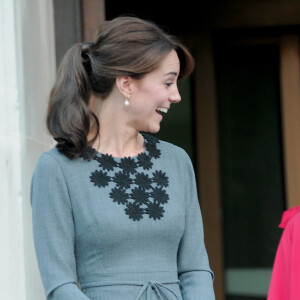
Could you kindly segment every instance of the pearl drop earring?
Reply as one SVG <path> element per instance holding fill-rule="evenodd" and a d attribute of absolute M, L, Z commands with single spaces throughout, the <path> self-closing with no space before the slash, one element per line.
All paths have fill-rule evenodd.
<path fill-rule="evenodd" d="M 124 104 L 125 106 L 129 106 L 130 104 L 129 99 L 127 98 L 124 99 Z"/>

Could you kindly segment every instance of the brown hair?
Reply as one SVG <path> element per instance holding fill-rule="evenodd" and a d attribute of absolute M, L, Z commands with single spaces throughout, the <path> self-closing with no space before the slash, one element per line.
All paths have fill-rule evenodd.
<path fill-rule="evenodd" d="M 88 108 L 91 92 L 98 93 L 101 99 L 105 99 L 111 92 L 117 76 L 128 75 L 138 79 L 157 68 L 164 57 L 172 50 L 176 51 L 180 61 L 180 71 L 179 78 L 187 77 L 194 69 L 194 61 L 189 51 L 174 37 L 166 33 L 152 22 L 133 17 L 118 17 L 109 21 L 105 21 L 99 30 L 93 43 L 74 44 L 65 55 L 59 68 L 56 81 L 50 95 L 47 117 L 47 126 L 50 133 L 57 142 L 56 146 L 60 152 L 72 159 L 82 154 L 86 147 L 95 140 L 99 132 L 99 122 L 97 116 Z M 87 141 L 92 119 L 96 121 L 97 132 L 92 141 Z"/>

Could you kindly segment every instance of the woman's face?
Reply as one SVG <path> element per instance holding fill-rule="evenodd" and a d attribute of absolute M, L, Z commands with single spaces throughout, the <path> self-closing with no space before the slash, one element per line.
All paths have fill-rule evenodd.
<path fill-rule="evenodd" d="M 141 80 L 133 80 L 133 87 L 130 99 L 130 116 L 131 114 L 130 122 L 132 126 L 139 131 L 155 133 L 160 130 L 160 123 L 163 119 L 163 115 L 169 111 L 171 103 L 178 103 L 181 99 L 177 85 L 177 80 L 180 69 L 180 63 L 176 51 L 172 50 L 162 61 L 159 67 L 155 70 L 147 74 Z"/>

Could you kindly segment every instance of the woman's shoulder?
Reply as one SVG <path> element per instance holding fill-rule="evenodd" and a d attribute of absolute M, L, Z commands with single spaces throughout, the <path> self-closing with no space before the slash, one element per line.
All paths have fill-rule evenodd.
<path fill-rule="evenodd" d="M 283 212 L 283 213 L 280 225 L 278 226 L 281 228 L 286 228 L 288 224 L 295 223 L 295 222 L 300 225 L 300 205 L 291 208 Z"/>
<path fill-rule="evenodd" d="M 42 162 L 48 163 L 46 162 L 52 163 L 56 161 L 59 164 L 63 162 L 67 162 L 67 160 L 69 160 L 66 156 L 59 152 L 57 148 L 54 146 L 48 150 L 41 153 L 39 157 L 38 162 Z"/>
<path fill-rule="evenodd" d="M 37 161 L 36 168 L 37 169 L 42 169 L 40 168 L 47 169 L 53 169 L 58 168 L 62 170 L 69 168 L 78 163 L 78 159 L 73 160 L 65 156 L 65 155 L 58 151 L 58 150 L 55 146 L 50 149 L 41 153 Z"/>
<path fill-rule="evenodd" d="M 185 150 L 181 147 L 170 142 L 156 137 L 148 134 L 143 134 L 149 144 L 158 145 L 158 148 L 162 150 L 160 151 L 166 151 L 170 155 L 172 154 L 184 156 L 188 156 Z"/>
<path fill-rule="evenodd" d="M 163 140 L 152 136 L 144 136 L 147 140 L 148 145 L 146 145 L 150 154 L 150 156 L 154 156 L 151 154 L 156 154 L 158 148 L 159 153 L 158 157 L 159 157 L 158 163 L 162 164 L 167 165 L 171 168 L 178 171 L 179 168 L 184 174 L 189 174 L 194 177 L 194 169 L 192 161 L 189 155 L 184 148 L 174 144 L 172 142 Z M 154 150 L 153 151 L 152 146 L 155 146 Z M 149 145 L 151 142 L 150 147 Z"/>

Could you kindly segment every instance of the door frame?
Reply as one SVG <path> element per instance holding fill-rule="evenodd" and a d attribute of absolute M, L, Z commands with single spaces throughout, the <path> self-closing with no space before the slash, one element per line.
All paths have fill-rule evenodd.
<path fill-rule="evenodd" d="M 220 185 L 220 168 L 218 138 L 218 124 L 216 90 L 216 81 L 212 37 L 207 33 L 202 33 L 188 38 L 191 47 L 195 53 L 196 64 L 195 73 L 195 120 L 196 142 L 196 173 L 198 180 L 199 199 L 202 210 L 205 234 L 205 241 L 212 269 L 215 274 L 214 286 L 217 300 L 225 300 L 225 286 L 223 252 L 222 213 L 222 203 Z M 286 207 L 290 208 L 300 204 L 300 189 L 298 188 L 300 180 L 300 133 L 300 73 L 299 40 L 298 35 L 282 35 L 277 37 L 265 38 L 248 38 L 238 41 L 239 44 L 275 44 L 279 46 L 280 52 L 280 79 L 281 101 L 281 110 L 283 145 L 284 175 Z"/>

